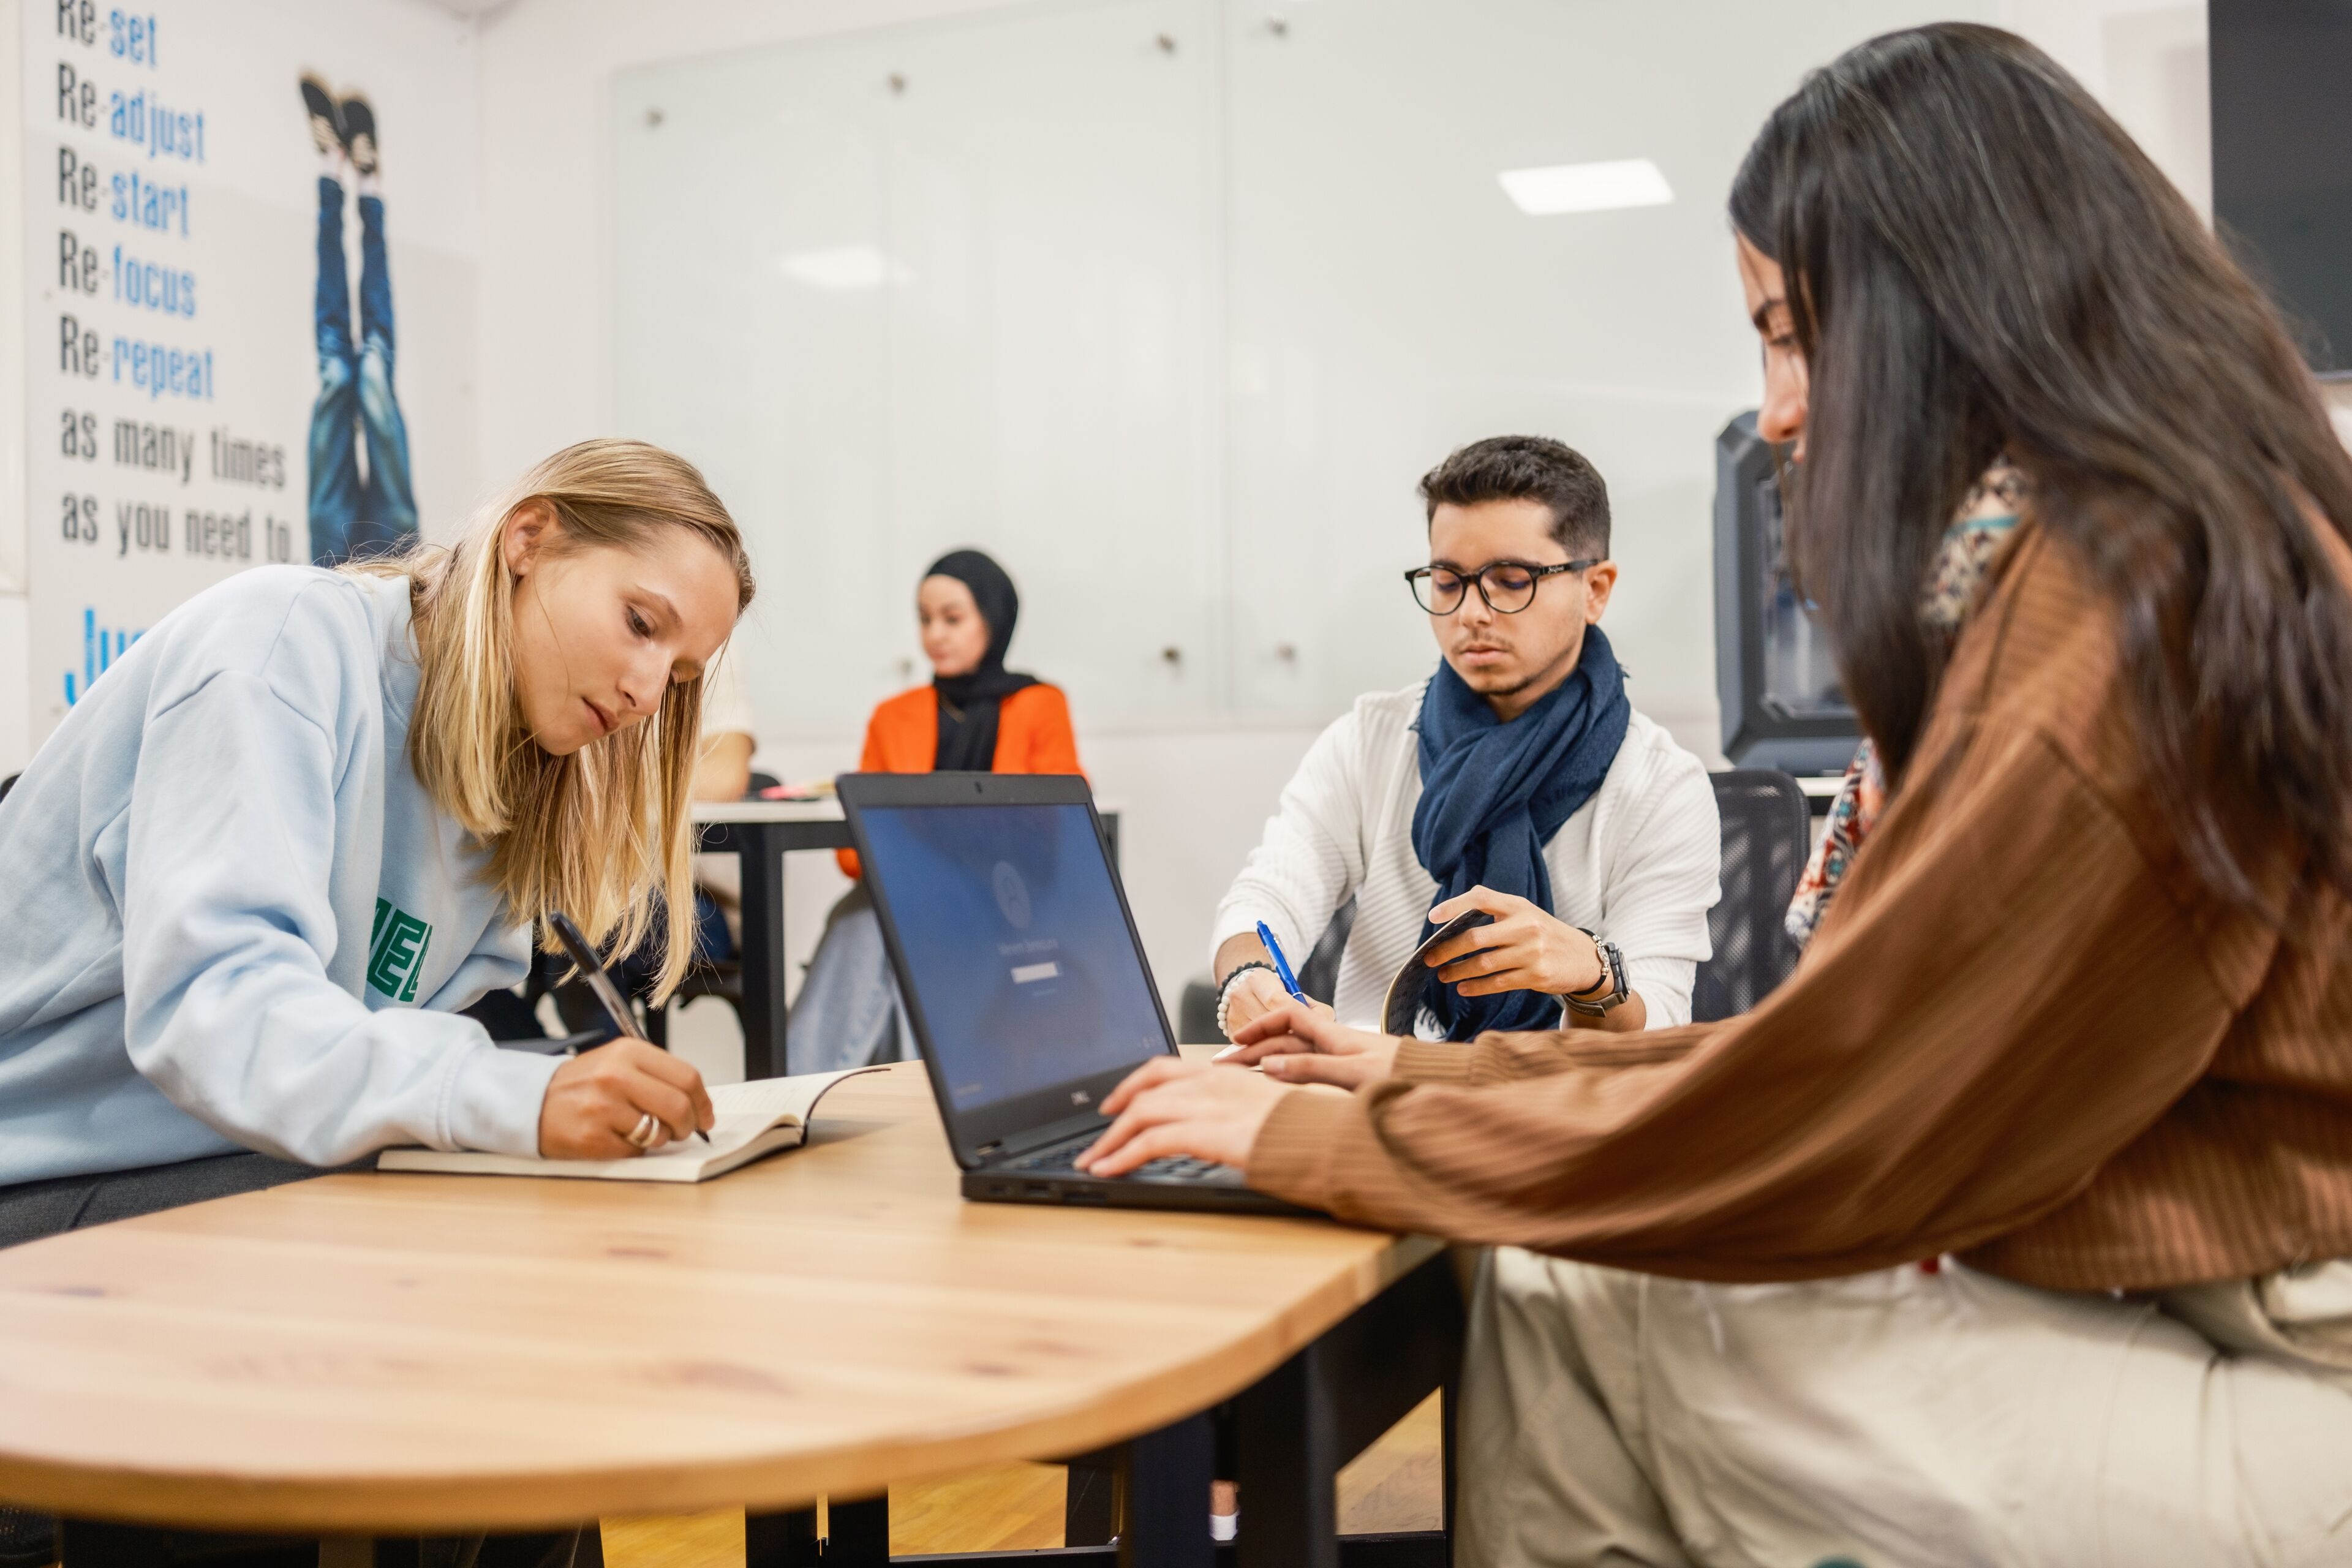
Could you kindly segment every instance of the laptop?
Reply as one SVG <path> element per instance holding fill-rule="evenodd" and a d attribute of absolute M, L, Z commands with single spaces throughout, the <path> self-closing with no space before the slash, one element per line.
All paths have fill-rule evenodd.
<path fill-rule="evenodd" d="M 1292 1214 L 1307 1212 L 1249 1189 L 1234 1167 L 1195 1159 L 1162 1159 L 1119 1178 L 1078 1173 L 1074 1161 L 1109 1123 L 1099 1105 L 1137 1068 L 1176 1048 L 1085 780 L 1076 775 L 845 773 L 836 785 L 907 1011 L 969 1200 Z"/>

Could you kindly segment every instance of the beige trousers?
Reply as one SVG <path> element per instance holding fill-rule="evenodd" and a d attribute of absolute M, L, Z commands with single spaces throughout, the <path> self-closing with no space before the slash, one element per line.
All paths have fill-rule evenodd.
<path fill-rule="evenodd" d="M 1476 1263 L 1462 1411 L 1458 1562 L 1467 1568 L 1748 1564 L 1803 1568 L 1838 1558 L 1873 1568 L 1994 1564 L 2160 1568 L 2170 1564 L 2352 1565 L 2352 1260 L 2168 1295 L 2163 1303 L 2032 1289 L 1950 1263 L 1792 1286 L 1710 1286 L 1580 1265 L 1499 1247 Z"/>

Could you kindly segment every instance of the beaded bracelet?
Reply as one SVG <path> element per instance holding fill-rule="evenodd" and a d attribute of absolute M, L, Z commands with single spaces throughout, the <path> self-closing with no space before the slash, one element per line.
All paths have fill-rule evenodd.
<path fill-rule="evenodd" d="M 1227 1026 L 1227 1014 L 1231 989 L 1236 980 L 1250 970 L 1262 970 L 1269 973 L 1276 973 L 1270 963 L 1258 961 L 1246 961 L 1231 972 L 1220 984 L 1217 995 L 1215 1023 L 1220 1034 L 1230 1040 L 1231 1036 Z"/>

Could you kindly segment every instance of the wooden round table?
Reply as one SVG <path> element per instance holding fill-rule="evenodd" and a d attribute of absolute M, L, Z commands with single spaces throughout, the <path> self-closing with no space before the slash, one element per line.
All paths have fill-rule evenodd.
<path fill-rule="evenodd" d="M 1312 1220 L 964 1203 L 918 1064 L 845 1082 L 821 1106 L 812 1144 L 700 1186 L 385 1173 L 331 1176 L 56 1237 L 0 1253 L 0 1498 L 74 1516 L 220 1529 L 387 1533 L 547 1525 L 626 1512 L 793 1507 L 1008 1459 L 1069 1456 L 1166 1426 L 1248 1387 L 1433 1256 L 1436 1245 Z"/>

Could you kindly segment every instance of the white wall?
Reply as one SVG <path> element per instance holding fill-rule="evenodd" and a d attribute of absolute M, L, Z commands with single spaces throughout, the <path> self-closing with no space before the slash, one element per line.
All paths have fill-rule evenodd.
<path fill-rule="evenodd" d="M 641 64 L 986 12 L 1008 0 L 699 0 L 692 5 L 655 5 L 645 0 L 522 0 L 484 26 L 480 41 L 483 142 L 480 374 L 483 470 L 494 482 L 563 443 L 610 430 L 614 417 L 613 258 L 614 230 L 610 132 L 614 73 Z M 1098 795 L 1127 808 L 1126 869 L 1147 946 L 1168 990 L 1203 966 L 1206 917 L 1317 726 L 1281 722 L 1176 731 L 1080 734 Z M 2209 207 L 2201 5 L 2116 4 L 2109 0 L 1992 0 L 1950 9 L 2025 31 L 2081 76 L 2199 203 Z M 1703 578 L 1684 590 L 1679 624 L 1667 599 L 1651 605 L 1639 635 L 1683 643 L 1664 658 L 1703 668 L 1710 662 L 1709 596 Z M 854 763 L 857 736 L 848 730 L 764 749 L 761 764 L 790 777 L 823 774 Z M 841 883 L 821 858 L 793 866 L 791 919 L 800 958 Z M 1711 466 L 1701 449 L 1681 487 L 1688 537 L 1657 544 L 1662 560 L 1705 561 Z M 1348 0 L 1227 0 L 1234 20 L 1346 10 Z M 1717 761 L 1713 714 L 1697 707 L 1665 715 L 1685 743 Z M 794 585 L 769 577 L 763 614 L 789 615 Z M 1694 37 L 1676 47 L 1741 51 L 1738 37 Z M 1670 7 L 1647 8 L 1663 37 L 1676 27 Z M 1689 189 L 1682 200 L 1711 209 L 1721 193 Z M 1884 26 L 1916 19 L 1906 6 L 1888 5 Z M 1400 469 L 1416 471 L 1434 452 L 1400 459 Z M 1634 311 L 1641 301 L 1610 300 L 1611 310 Z M 1822 59 L 1850 39 L 1822 44 Z"/>
<path fill-rule="evenodd" d="M 1994 18 L 2044 48 L 2089 89 L 2209 220 L 2211 210 L 2210 126 L 2205 5 L 2174 0 L 2000 0 Z"/>
<path fill-rule="evenodd" d="M 630 65 L 997 8 L 1007 0 L 697 0 L 691 5 L 663 5 L 651 0 L 523 0 L 483 26 L 480 40 L 484 214 L 480 347 L 484 466 L 492 476 L 510 474 L 568 442 L 604 432 L 611 409 L 612 326 L 609 112 L 613 73 Z"/>
<path fill-rule="evenodd" d="M 483 172 L 480 370 L 483 468 L 493 483 L 567 442 L 614 431 L 611 165 L 608 132 L 613 73 L 632 65 L 1004 8 L 1007 0 L 711 0 L 665 8 L 636 0 L 523 0 L 481 30 Z M 1315 726 L 1079 737 L 1097 795 L 1125 811 L 1124 871 L 1148 949 L 1171 999 L 1186 976 L 1204 967 L 1207 917 L 1315 731 Z M 788 934 L 796 974 L 828 909 L 846 885 L 825 856 L 795 857 L 788 872 Z M 823 776 L 856 765 L 859 735 L 847 729 L 827 739 L 762 750 L 759 764 L 786 777 Z M 788 615 L 792 584 L 769 579 L 762 615 Z"/>
<path fill-rule="evenodd" d="M 0 778 L 20 772 L 31 756 L 31 644 L 26 552 L 31 508 L 22 504 L 0 509 Z M 22 24 L 18 0 L 0 0 L 0 300 L 16 301 L 23 298 L 24 218 Z M 25 374 L 0 373 L 0 496 L 29 500 L 26 473 Z M 0 368 L 25 366 L 25 311 L 0 308 Z"/>

